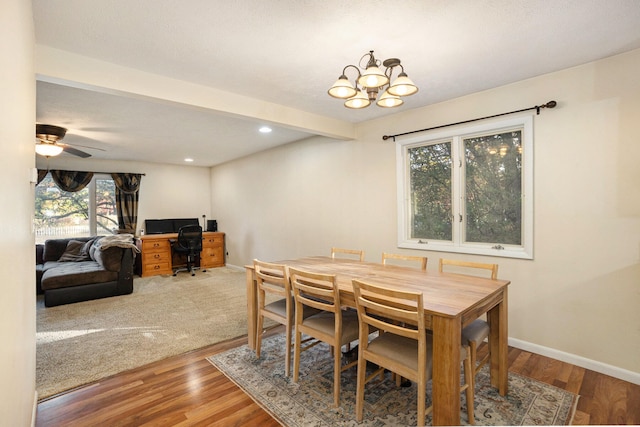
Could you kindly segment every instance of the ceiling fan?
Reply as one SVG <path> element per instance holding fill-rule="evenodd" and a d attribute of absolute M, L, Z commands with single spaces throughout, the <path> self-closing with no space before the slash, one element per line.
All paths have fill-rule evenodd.
<path fill-rule="evenodd" d="M 36 153 L 47 157 L 59 155 L 62 151 L 83 158 L 91 157 L 91 154 L 73 147 L 69 144 L 59 142 L 65 137 L 67 129 L 59 126 L 44 124 L 36 124 L 36 138 L 38 141 L 36 144 Z M 104 151 L 102 149 L 74 144 L 81 147 L 94 149 Z"/>

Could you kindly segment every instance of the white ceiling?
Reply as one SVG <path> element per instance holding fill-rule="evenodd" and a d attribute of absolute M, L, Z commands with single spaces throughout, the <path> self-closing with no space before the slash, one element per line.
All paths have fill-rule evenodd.
<path fill-rule="evenodd" d="M 264 0 L 116 0 L 102 1 L 70 0 L 32 0 L 37 44 L 147 72 L 210 87 L 350 123 L 355 123 L 431 104 L 600 59 L 640 47 L 640 0 Z M 110 93 L 50 79 L 40 74 L 37 89 L 37 122 L 68 127 L 65 143 L 99 148 L 105 151 L 86 149 L 96 158 L 182 164 L 185 157 L 194 157 L 196 166 L 210 166 L 276 146 L 306 138 L 318 132 L 280 124 L 266 136 L 256 132 L 262 121 L 174 103 Z M 347 64 L 356 64 L 367 51 L 374 50 L 377 58 L 400 57 L 407 73 L 421 90 L 415 95 L 405 98 L 405 104 L 393 110 L 372 106 L 362 111 L 343 108 L 342 102 L 327 95 L 327 91 Z"/>

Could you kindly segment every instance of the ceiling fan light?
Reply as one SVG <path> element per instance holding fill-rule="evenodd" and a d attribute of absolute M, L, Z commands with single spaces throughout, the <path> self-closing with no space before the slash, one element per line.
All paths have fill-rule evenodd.
<path fill-rule="evenodd" d="M 367 95 L 364 91 L 359 91 L 356 95 L 346 100 L 344 104 L 346 108 L 356 109 L 360 109 L 368 107 L 371 103 Z"/>
<path fill-rule="evenodd" d="M 358 79 L 358 83 L 362 86 L 371 88 L 374 87 L 379 87 L 384 85 L 390 82 L 388 78 L 377 66 L 373 65 L 367 68 Z"/>
<path fill-rule="evenodd" d="M 385 91 L 376 103 L 378 106 L 386 108 L 391 108 L 399 106 L 405 102 L 399 97 L 391 94 L 387 91 Z"/>
<path fill-rule="evenodd" d="M 417 86 L 411 81 L 405 73 L 401 73 L 388 88 L 388 92 L 392 95 L 399 96 L 408 96 L 416 93 L 418 90 Z"/>
<path fill-rule="evenodd" d="M 345 75 L 341 75 L 328 92 L 330 96 L 341 99 L 347 99 L 352 97 L 356 95 L 357 91 L 349 81 Z"/>
<path fill-rule="evenodd" d="M 44 143 L 40 142 L 35 144 L 35 149 L 36 153 L 43 156 L 50 157 L 59 155 L 63 151 L 63 147 L 59 145 L 48 143 Z"/>

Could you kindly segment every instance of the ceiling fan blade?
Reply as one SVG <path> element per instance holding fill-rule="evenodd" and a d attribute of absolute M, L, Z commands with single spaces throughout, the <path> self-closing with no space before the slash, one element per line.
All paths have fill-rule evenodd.
<path fill-rule="evenodd" d="M 85 152 L 72 147 L 68 145 L 66 145 L 62 148 L 65 152 L 82 158 L 86 158 L 91 157 L 91 154 Z"/>
<path fill-rule="evenodd" d="M 100 151 L 106 151 L 105 149 L 94 147 L 84 145 L 73 143 L 61 143 L 61 145 L 70 146 L 87 148 Z"/>

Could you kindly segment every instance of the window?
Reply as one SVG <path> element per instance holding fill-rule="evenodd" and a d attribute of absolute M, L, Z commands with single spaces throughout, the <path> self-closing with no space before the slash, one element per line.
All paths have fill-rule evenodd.
<path fill-rule="evenodd" d="M 398 246 L 405 248 L 533 259 L 533 164 L 532 115 L 435 133 L 397 143 L 398 181 Z"/>
<path fill-rule="evenodd" d="M 115 199 L 115 185 L 113 179 L 108 175 L 95 174 L 91 182 L 82 190 L 78 192 L 66 192 L 58 188 L 49 174 L 35 189 L 35 227 L 36 243 L 43 243 L 46 239 L 76 237 L 83 237 L 112 234 L 118 227 Z"/>

